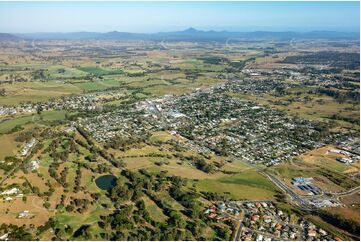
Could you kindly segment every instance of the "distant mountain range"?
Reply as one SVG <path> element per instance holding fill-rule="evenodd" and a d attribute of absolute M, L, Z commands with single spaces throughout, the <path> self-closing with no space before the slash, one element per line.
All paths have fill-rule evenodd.
<path fill-rule="evenodd" d="M 267 39 L 283 40 L 298 39 L 331 39 L 336 40 L 338 39 L 359 40 L 359 33 L 353 32 L 320 31 L 304 32 L 275 32 L 267 31 L 245 32 L 213 31 L 205 31 L 197 30 L 193 28 L 190 28 L 183 31 L 151 33 L 140 33 L 120 32 L 116 31 L 104 33 L 92 32 L 53 33 L 39 33 L 17 34 L 0 34 L 0 40 L 32 39 L 44 40 L 47 39 L 64 39 L 68 40 L 83 39 L 135 40 L 162 41 L 178 41 L 201 42 L 215 41 L 216 42 L 223 42 L 229 40 L 243 40 L 260 39 L 258 40 Z"/>
<path fill-rule="evenodd" d="M 0 33 L 0 41 L 3 40 L 9 40 L 7 41 L 12 40 L 19 40 L 22 38 L 11 34 L 4 33 Z"/>

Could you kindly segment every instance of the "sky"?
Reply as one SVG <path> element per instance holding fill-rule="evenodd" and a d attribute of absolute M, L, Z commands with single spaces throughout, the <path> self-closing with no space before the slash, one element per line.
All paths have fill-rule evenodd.
<path fill-rule="evenodd" d="M 0 32 L 15 33 L 48 32 L 75 32 L 79 31 L 98 32 L 118 31 L 125 32 L 162 32 L 183 30 L 190 27 L 202 30 L 254 31 L 300 31 L 327 30 L 359 32 L 360 25 L 360 2 L 354 2 L 0 2 Z"/>

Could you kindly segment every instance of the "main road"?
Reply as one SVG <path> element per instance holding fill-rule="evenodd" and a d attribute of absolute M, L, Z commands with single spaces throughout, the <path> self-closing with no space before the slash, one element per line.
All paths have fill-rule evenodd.
<path fill-rule="evenodd" d="M 267 177 L 270 180 L 278 187 L 283 191 L 287 193 L 296 204 L 299 207 L 304 210 L 314 210 L 314 209 L 309 203 L 307 200 L 305 200 L 301 197 L 285 184 L 274 175 L 266 171 L 260 169 L 256 167 L 260 173 Z"/>
<path fill-rule="evenodd" d="M 302 209 L 303 210 L 308 210 L 308 211 L 316 209 L 307 201 L 309 200 L 304 199 L 296 193 L 283 182 L 276 176 L 260 168 L 253 164 L 247 163 L 249 165 L 254 168 L 261 174 L 265 176 L 271 181 L 278 187 L 283 191 L 288 194 L 298 207 Z"/>

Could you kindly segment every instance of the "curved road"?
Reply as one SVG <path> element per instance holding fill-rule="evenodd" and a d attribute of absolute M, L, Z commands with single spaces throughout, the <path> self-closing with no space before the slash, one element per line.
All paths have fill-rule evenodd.
<path fill-rule="evenodd" d="M 338 196 L 341 196 L 350 195 L 357 192 L 360 192 L 360 186 L 359 186 L 357 187 L 356 187 L 347 191 L 343 192 L 335 193 L 330 193 L 330 194 Z"/>
<path fill-rule="evenodd" d="M 283 191 L 288 194 L 291 198 L 296 204 L 300 209 L 311 211 L 309 210 L 314 210 L 314 208 L 308 201 L 304 199 L 296 193 L 285 184 L 279 179 L 274 175 L 266 171 L 261 169 L 255 165 L 254 164 L 246 163 L 247 164 L 255 169 L 261 174 L 265 176 L 270 180 L 278 187 Z"/>
<path fill-rule="evenodd" d="M 313 210 L 314 208 L 309 204 L 307 200 L 305 200 L 302 198 L 285 184 L 281 181 L 274 175 L 269 173 L 269 172 L 264 171 L 257 168 L 259 172 L 269 178 L 275 185 L 288 194 L 291 198 L 301 209 L 306 210 Z"/>

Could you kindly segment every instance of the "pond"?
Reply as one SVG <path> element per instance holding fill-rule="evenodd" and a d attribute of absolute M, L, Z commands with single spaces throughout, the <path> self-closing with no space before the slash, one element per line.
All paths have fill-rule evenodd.
<path fill-rule="evenodd" d="M 91 226 L 89 225 L 82 225 L 79 229 L 74 232 L 73 237 L 77 238 L 78 237 L 84 234 L 84 232 Z"/>
<path fill-rule="evenodd" d="M 103 175 L 105 176 L 98 177 L 95 181 L 96 184 L 99 189 L 110 191 L 116 184 L 117 178 L 113 175 Z"/>

